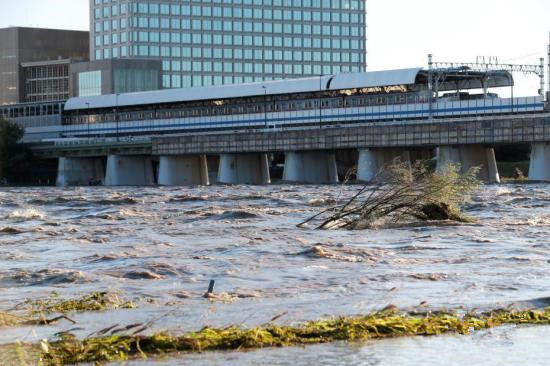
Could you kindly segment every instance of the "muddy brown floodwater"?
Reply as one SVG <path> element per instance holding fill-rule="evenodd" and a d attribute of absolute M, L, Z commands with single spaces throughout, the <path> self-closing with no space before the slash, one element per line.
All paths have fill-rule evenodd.
<path fill-rule="evenodd" d="M 275 185 L 262 187 L 244 186 L 219 186 L 195 188 L 1 188 L 0 193 L 0 311 L 9 311 L 26 299 L 45 299 L 54 291 L 66 299 L 97 291 L 116 291 L 137 304 L 139 308 L 70 314 L 76 325 L 63 320 L 51 326 L 0 328 L 0 344 L 20 340 L 35 342 L 76 326 L 75 334 L 82 337 L 111 325 L 154 321 L 149 331 L 167 330 L 176 334 L 208 325 L 221 327 L 233 324 L 256 327 L 287 311 L 277 322 L 285 324 L 331 316 L 367 313 L 392 304 L 405 310 L 423 303 L 426 308 L 493 308 L 514 303 L 524 307 L 550 306 L 550 185 L 506 185 L 482 187 L 464 211 L 479 220 L 477 224 L 362 231 L 321 231 L 295 228 L 296 224 L 319 210 L 319 205 L 339 198 L 341 187 Z M 547 365 L 550 358 L 550 327 L 502 327 L 465 336 L 384 340 L 358 344 L 340 343 L 295 348 L 183 355 L 174 358 L 128 361 L 124 365 L 259 365 L 263 364 L 284 365 L 424 365 L 428 363 L 446 365 Z M 216 279 L 215 292 L 231 294 L 231 301 L 209 301 L 202 297 L 211 279 Z M 359 187 L 344 187 L 344 195 Z"/>

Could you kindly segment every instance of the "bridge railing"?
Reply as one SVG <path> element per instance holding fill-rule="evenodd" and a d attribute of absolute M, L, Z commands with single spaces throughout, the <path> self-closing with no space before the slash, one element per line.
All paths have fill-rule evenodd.
<path fill-rule="evenodd" d="M 137 136 L 121 136 L 117 139 L 116 137 L 100 138 L 71 138 L 49 139 L 43 140 L 43 142 L 52 142 L 56 146 L 82 146 L 97 145 L 101 146 L 106 145 L 129 144 L 134 144 L 147 143 L 151 142 L 151 137 Z"/>

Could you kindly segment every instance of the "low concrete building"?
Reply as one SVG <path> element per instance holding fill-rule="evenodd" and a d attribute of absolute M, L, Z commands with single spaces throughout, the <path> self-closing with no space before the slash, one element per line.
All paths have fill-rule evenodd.
<path fill-rule="evenodd" d="M 84 97 L 135 92 L 156 90 L 162 88 L 162 64 L 160 60 L 133 59 L 110 59 L 98 61 L 73 63 L 70 66 L 70 93 L 71 97 Z"/>

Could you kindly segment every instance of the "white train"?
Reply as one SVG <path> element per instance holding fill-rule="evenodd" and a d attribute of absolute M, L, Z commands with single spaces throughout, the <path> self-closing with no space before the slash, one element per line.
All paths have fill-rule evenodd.
<path fill-rule="evenodd" d="M 238 85 L 164 90 L 116 95 L 73 98 L 68 100 L 62 113 L 62 125 L 26 129 L 33 139 L 57 134 L 63 138 L 87 138 L 145 136 L 172 134 L 245 133 L 252 131 L 272 131 L 292 129 L 327 128 L 338 126 L 399 121 L 413 121 L 417 119 L 506 114 L 517 113 L 538 112 L 544 109 L 542 97 L 498 98 L 496 94 L 486 92 L 489 88 L 513 86 L 513 80 L 510 74 L 504 71 L 488 78 L 483 73 L 464 70 L 449 70 L 443 81 L 437 84 L 438 92 L 453 91 L 438 98 L 430 98 L 428 83 L 428 71 L 417 68 L 409 69 L 361 73 L 347 73 L 298 79 L 273 81 Z M 486 90 L 476 94 L 471 90 Z"/>

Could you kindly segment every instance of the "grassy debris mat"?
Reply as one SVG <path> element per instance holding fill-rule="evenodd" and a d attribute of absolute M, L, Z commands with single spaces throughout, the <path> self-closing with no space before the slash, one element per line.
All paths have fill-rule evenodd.
<path fill-rule="evenodd" d="M 137 357 L 144 357 L 174 352 L 201 352 L 219 350 L 241 350 L 325 343 L 336 341 L 360 341 L 393 337 L 422 336 L 433 336 L 447 333 L 468 334 L 473 330 L 485 329 L 505 324 L 550 324 L 550 307 L 543 310 L 531 310 L 519 311 L 501 310 L 478 314 L 468 314 L 461 317 L 449 312 L 425 313 L 402 313 L 392 310 L 373 313 L 365 316 L 345 317 L 308 322 L 293 326 L 278 326 L 271 323 L 257 328 L 245 329 L 234 326 L 219 329 L 208 328 L 178 336 L 161 333 L 145 336 L 140 334 L 145 328 L 135 329 L 133 325 L 117 329 L 113 327 L 97 332 L 95 336 L 82 340 L 77 339 L 74 335 L 66 333 L 59 335 L 58 339 L 50 342 L 44 341 L 35 347 L 42 349 L 45 365 L 72 365 L 88 362 L 119 361 Z"/>
<path fill-rule="evenodd" d="M 40 348 L 32 345 L 19 342 L 7 345 L 0 345 L 0 358 L 2 366 L 43 366 L 47 365 L 41 359 L 43 352 Z"/>
<path fill-rule="evenodd" d="M 20 325 L 24 324 L 30 321 L 31 319 L 27 317 L 20 316 L 4 312 L 0 312 L 0 327 L 8 327 Z"/>
<path fill-rule="evenodd" d="M 133 302 L 125 300 L 116 293 L 106 292 L 95 292 L 78 298 L 70 299 L 60 299 L 58 294 L 54 293 L 48 298 L 43 300 L 28 300 L 19 305 L 18 308 L 24 308 L 28 314 L 14 314 L 0 311 L 0 327 L 12 327 L 32 325 L 49 325 L 61 319 L 65 319 L 74 323 L 74 321 L 65 315 L 72 312 L 80 312 L 101 311 L 119 309 L 128 309 L 137 307 Z M 51 314 L 61 314 L 60 316 L 48 317 Z"/>
<path fill-rule="evenodd" d="M 120 297 L 119 294 L 110 292 L 94 292 L 76 299 L 59 299 L 57 294 L 54 294 L 47 299 L 43 300 L 28 300 L 24 303 L 32 314 L 49 314 L 56 313 L 65 314 L 71 312 L 100 311 L 110 310 L 122 308 L 136 308 L 135 304 Z"/>

